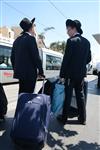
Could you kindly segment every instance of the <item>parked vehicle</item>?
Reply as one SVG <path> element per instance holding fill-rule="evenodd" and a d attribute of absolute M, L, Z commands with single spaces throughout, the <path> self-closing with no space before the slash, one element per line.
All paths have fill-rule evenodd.
<path fill-rule="evenodd" d="M 12 66 L 10 61 L 11 51 L 13 42 L 14 41 L 6 38 L 1 38 L 0 36 L 0 83 L 7 83 L 18 82 L 18 80 L 17 79 L 13 79 L 13 73 Z M 44 72 L 47 78 L 54 77 L 54 76 L 58 76 L 59 74 L 60 69 L 63 56 L 64 55 L 58 52 L 56 52 L 52 50 L 44 48 L 42 48 L 40 49 L 39 50 L 40 55 L 43 65 Z"/>

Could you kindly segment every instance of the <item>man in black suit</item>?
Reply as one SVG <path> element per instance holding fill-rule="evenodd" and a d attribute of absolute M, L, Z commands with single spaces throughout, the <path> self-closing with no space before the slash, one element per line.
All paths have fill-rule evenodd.
<path fill-rule="evenodd" d="M 34 23 L 35 19 L 34 17 L 32 21 L 28 20 L 30 19 L 25 18 L 20 22 L 20 26 L 23 30 L 23 31 L 19 37 L 15 40 L 12 48 L 11 59 L 12 65 L 14 72 L 14 78 L 19 79 L 19 93 L 27 92 L 29 93 L 33 93 L 34 90 L 37 77 L 37 70 L 38 68 L 38 73 L 39 77 L 43 77 L 44 76 L 41 59 L 40 58 L 37 46 L 35 38 L 33 35 L 34 33 Z"/>
<path fill-rule="evenodd" d="M 75 90 L 76 98 L 77 102 L 79 115 L 78 118 L 79 123 L 86 125 L 86 114 L 85 99 L 83 90 L 84 82 L 84 77 L 86 77 L 86 66 L 91 60 L 90 42 L 85 38 L 80 35 L 83 33 L 83 32 L 81 28 L 81 24 L 80 21 L 76 20 L 72 21 L 74 20 L 67 19 L 66 24 L 67 32 L 70 38 L 67 41 L 65 52 L 60 72 L 60 80 L 63 81 L 64 81 L 65 78 L 65 98 L 62 115 L 59 115 L 57 119 L 64 124 L 65 124 L 68 118 L 68 114 L 71 102 L 72 95 L 73 91 L 73 87 Z"/>

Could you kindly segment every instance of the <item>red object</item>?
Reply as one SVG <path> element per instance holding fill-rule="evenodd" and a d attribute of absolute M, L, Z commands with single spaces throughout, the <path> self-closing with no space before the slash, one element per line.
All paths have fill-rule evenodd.
<path fill-rule="evenodd" d="M 9 72 L 4 72 L 4 76 L 8 77 L 12 77 L 13 75 L 13 73 Z"/>

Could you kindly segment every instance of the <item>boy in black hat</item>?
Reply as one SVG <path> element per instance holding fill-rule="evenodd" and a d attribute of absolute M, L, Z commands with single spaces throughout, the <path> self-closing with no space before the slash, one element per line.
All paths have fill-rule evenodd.
<path fill-rule="evenodd" d="M 70 38 L 67 41 L 65 52 L 60 72 L 60 79 L 62 82 L 65 78 L 65 98 L 62 115 L 60 115 L 58 116 L 58 120 L 64 124 L 65 124 L 68 118 L 68 114 L 71 102 L 72 95 L 73 91 L 73 88 L 75 88 L 75 92 L 77 101 L 79 115 L 78 118 L 79 123 L 86 125 L 86 110 L 84 96 L 83 92 L 84 78 L 86 75 L 86 66 L 91 60 L 90 42 L 85 38 L 80 35 L 83 33 L 83 32 L 81 28 L 81 24 L 80 21 L 76 20 L 73 21 L 73 20 L 68 19 L 66 22 L 67 34 L 68 34 Z"/>
<path fill-rule="evenodd" d="M 44 77 L 43 72 L 42 63 L 40 59 L 38 50 L 35 38 L 33 35 L 35 34 L 34 29 L 34 24 L 35 18 L 33 18 L 31 22 L 28 18 L 24 18 L 20 23 L 20 27 L 24 30 L 23 31 L 19 37 L 15 40 L 13 44 L 11 56 L 11 60 L 14 72 L 14 78 L 19 79 L 19 93 L 27 92 L 28 93 L 33 93 L 34 90 L 37 77 L 37 68 L 39 72 L 38 74 L 40 77 Z"/>

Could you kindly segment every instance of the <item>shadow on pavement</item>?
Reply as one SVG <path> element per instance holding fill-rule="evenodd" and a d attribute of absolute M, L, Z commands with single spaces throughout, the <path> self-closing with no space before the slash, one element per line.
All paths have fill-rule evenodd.
<path fill-rule="evenodd" d="M 12 141 L 10 137 L 10 132 L 13 119 L 14 118 L 6 118 L 5 122 L 1 123 L 0 124 L 0 150 L 40 150 L 40 149 L 26 148 L 21 148 L 14 144 Z"/>
<path fill-rule="evenodd" d="M 48 137 L 47 140 L 47 144 L 52 148 L 50 149 L 54 148 L 55 145 L 59 146 L 61 149 L 61 150 L 65 150 L 63 148 L 63 142 L 61 138 L 63 137 L 67 138 L 68 137 L 74 136 L 78 134 L 78 132 L 72 130 L 68 130 L 64 129 L 64 126 L 63 126 L 57 122 L 58 121 L 54 118 L 52 118 L 50 122 L 49 131 Z M 55 138 L 54 139 L 53 134 L 56 134 L 57 138 Z"/>
<path fill-rule="evenodd" d="M 88 143 L 85 141 L 80 141 L 78 144 L 74 145 L 73 144 L 66 146 L 68 150 L 100 150 L 100 145 L 99 145 L 96 143 Z"/>
<path fill-rule="evenodd" d="M 0 124 L 0 150 L 13 150 L 14 149 L 13 144 L 10 138 L 10 131 L 12 120 L 12 118 L 6 118 L 5 122 L 1 123 Z"/>

